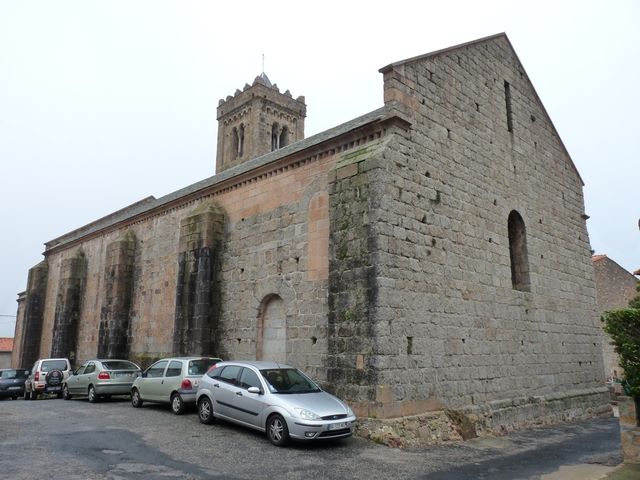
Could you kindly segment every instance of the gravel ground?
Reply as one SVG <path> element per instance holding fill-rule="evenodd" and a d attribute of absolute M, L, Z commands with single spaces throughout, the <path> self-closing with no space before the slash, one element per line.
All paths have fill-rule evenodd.
<path fill-rule="evenodd" d="M 622 462 L 617 418 L 602 419 L 518 432 L 502 437 L 477 439 L 463 443 L 413 450 L 392 449 L 355 437 L 339 441 L 308 444 L 294 444 L 286 448 L 273 447 L 263 434 L 222 422 L 209 426 L 200 424 L 194 409 L 181 416 L 174 416 L 166 406 L 145 404 L 142 409 L 133 409 L 127 399 L 121 398 L 90 405 L 85 399 L 66 401 L 57 399 L 0 401 L 0 478 L 29 479 L 51 476 L 64 479 L 146 479 L 244 479 L 267 478 L 306 479 L 320 477 L 324 479 L 367 479 L 390 478 L 442 480 L 487 479 L 496 480 L 537 479 L 566 465 L 587 464 L 613 466 Z"/>

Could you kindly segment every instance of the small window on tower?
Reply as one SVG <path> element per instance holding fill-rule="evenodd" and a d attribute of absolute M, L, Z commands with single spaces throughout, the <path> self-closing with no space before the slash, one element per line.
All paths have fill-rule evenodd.
<path fill-rule="evenodd" d="M 287 146 L 289 143 L 289 134 L 288 127 L 284 126 L 280 135 L 279 146 L 281 148 Z"/>
<path fill-rule="evenodd" d="M 244 134 L 245 130 L 244 123 L 239 126 L 238 133 L 238 147 L 237 152 L 239 157 L 242 157 L 243 155 Z"/>
<path fill-rule="evenodd" d="M 274 151 L 281 147 L 279 145 L 280 141 L 279 130 L 279 126 L 277 123 L 273 123 L 271 133 L 271 150 Z"/>
<path fill-rule="evenodd" d="M 233 154 L 232 155 L 233 159 L 236 159 L 238 157 L 239 145 L 239 138 L 238 129 L 235 127 L 233 127 L 232 132 L 232 150 Z"/>

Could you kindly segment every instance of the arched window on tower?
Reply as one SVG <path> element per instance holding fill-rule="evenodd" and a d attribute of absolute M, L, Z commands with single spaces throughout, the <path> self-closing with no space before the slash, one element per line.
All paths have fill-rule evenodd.
<path fill-rule="evenodd" d="M 238 157 L 239 145 L 239 138 L 238 129 L 235 127 L 233 127 L 232 132 L 232 149 L 233 154 L 232 156 L 234 160 Z"/>
<path fill-rule="evenodd" d="M 508 231 L 510 255 L 511 268 L 512 288 L 523 291 L 530 291 L 530 280 L 527 247 L 526 230 L 524 222 L 521 216 L 516 210 L 510 212 L 508 219 Z"/>
<path fill-rule="evenodd" d="M 238 129 L 238 146 L 237 153 L 239 157 L 243 156 L 244 137 L 245 129 L 244 124 L 240 124 L 239 128 Z"/>
<path fill-rule="evenodd" d="M 283 126 L 279 141 L 279 148 L 283 148 L 289 144 L 289 132 L 287 127 Z"/>
<path fill-rule="evenodd" d="M 277 122 L 274 122 L 272 126 L 271 135 L 271 151 L 274 151 L 280 148 L 279 143 L 280 139 L 279 130 L 279 126 Z"/>

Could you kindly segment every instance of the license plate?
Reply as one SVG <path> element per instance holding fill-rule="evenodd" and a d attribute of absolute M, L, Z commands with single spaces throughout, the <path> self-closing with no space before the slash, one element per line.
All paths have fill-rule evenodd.
<path fill-rule="evenodd" d="M 59 386 L 51 386 L 53 387 L 48 387 L 47 391 L 60 391 L 61 389 L 61 387 Z"/>
<path fill-rule="evenodd" d="M 116 377 L 129 377 L 132 375 L 129 373 L 118 373 L 117 372 Z"/>
<path fill-rule="evenodd" d="M 22 388 L 19 386 L 11 386 L 10 385 L 9 390 L 19 390 Z"/>
<path fill-rule="evenodd" d="M 349 427 L 349 422 L 342 422 L 338 423 L 330 424 L 328 426 L 328 430 L 338 430 L 345 429 Z"/>

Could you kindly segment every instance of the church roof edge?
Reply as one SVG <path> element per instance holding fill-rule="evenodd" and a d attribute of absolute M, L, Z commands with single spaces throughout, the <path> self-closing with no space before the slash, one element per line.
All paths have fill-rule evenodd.
<path fill-rule="evenodd" d="M 495 34 L 445 48 L 430 52 L 391 63 L 379 69 L 379 73 L 384 73 L 395 67 L 411 63 L 429 58 L 435 56 L 451 52 L 461 48 L 497 38 L 502 36 L 509 40 L 505 32 L 500 32 L 502 33 Z"/>
<path fill-rule="evenodd" d="M 388 111 L 384 106 L 375 110 L 317 134 L 294 143 L 285 147 L 255 158 L 217 174 L 158 198 L 150 197 L 124 208 L 104 217 L 45 243 L 45 256 L 76 242 L 81 239 L 134 218 L 148 214 L 157 209 L 161 209 L 179 199 L 191 195 L 276 161 L 280 159 L 306 150 L 370 124 L 398 116 Z"/>

